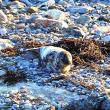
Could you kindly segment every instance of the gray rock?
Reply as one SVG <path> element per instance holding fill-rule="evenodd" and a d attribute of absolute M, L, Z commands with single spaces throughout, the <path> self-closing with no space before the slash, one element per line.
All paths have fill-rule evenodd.
<path fill-rule="evenodd" d="M 94 8 L 87 6 L 83 7 L 85 6 L 75 7 L 71 6 L 67 8 L 69 9 L 67 10 L 69 10 L 71 14 L 79 13 L 80 14 L 84 14 L 90 12 L 94 10 Z"/>
<path fill-rule="evenodd" d="M 66 110 L 96 110 L 100 109 L 100 105 L 102 100 L 104 99 L 102 98 L 100 98 L 100 97 L 96 95 L 95 96 L 89 95 L 91 96 L 85 96 L 85 99 L 84 97 L 77 100 L 73 100 L 68 106 L 63 109 Z M 82 97 L 82 96 L 81 95 L 81 97 Z M 108 110 L 108 109 L 107 108 L 107 110 Z"/>
<path fill-rule="evenodd" d="M 37 28 L 40 27 L 41 28 L 42 27 L 47 28 L 48 26 L 51 30 L 55 30 L 59 29 L 57 30 L 64 28 L 68 28 L 68 24 L 64 21 L 51 19 L 43 18 L 39 18 L 35 20 L 35 24 Z"/>
<path fill-rule="evenodd" d="M 107 99 L 103 101 L 101 105 L 101 110 L 110 110 L 110 100 L 108 99 Z"/>
<path fill-rule="evenodd" d="M 19 109 L 19 105 L 17 104 L 13 104 L 11 108 L 13 110 Z"/>
<path fill-rule="evenodd" d="M 60 20 L 65 20 L 66 18 L 66 13 L 57 9 L 51 9 L 47 11 L 46 14 L 47 15 L 53 19 Z"/>
<path fill-rule="evenodd" d="M 80 24 L 85 25 L 85 24 L 90 22 L 91 20 L 91 18 L 90 17 L 86 15 L 83 15 L 81 16 L 77 19 L 76 20 L 77 23 Z"/>
<path fill-rule="evenodd" d="M 7 29 L 5 28 L 0 28 L 0 35 L 2 35 L 2 36 L 7 34 Z"/>
<path fill-rule="evenodd" d="M 19 0 L 29 6 L 33 6 L 32 2 L 31 2 L 28 0 Z"/>
<path fill-rule="evenodd" d="M 2 76 L 6 74 L 6 71 L 4 70 L 0 70 L 0 76 Z"/>
<path fill-rule="evenodd" d="M 110 40 L 110 35 L 106 36 L 105 36 L 100 40 L 107 42 L 109 42 Z"/>
<path fill-rule="evenodd" d="M 87 29 L 86 27 L 81 27 L 83 28 L 77 27 L 70 27 L 66 29 L 64 29 L 64 36 L 67 37 L 74 37 L 79 38 L 80 37 L 84 37 L 88 34 Z"/>
<path fill-rule="evenodd" d="M 110 79 L 108 77 L 105 82 L 107 82 L 105 84 L 108 89 L 110 89 Z"/>

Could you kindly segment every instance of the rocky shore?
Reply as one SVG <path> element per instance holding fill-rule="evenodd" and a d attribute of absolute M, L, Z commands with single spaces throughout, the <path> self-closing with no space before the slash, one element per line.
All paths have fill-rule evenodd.
<path fill-rule="evenodd" d="M 0 110 L 110 110 L 110 0 L 55 0 L 0 0 Z"/>

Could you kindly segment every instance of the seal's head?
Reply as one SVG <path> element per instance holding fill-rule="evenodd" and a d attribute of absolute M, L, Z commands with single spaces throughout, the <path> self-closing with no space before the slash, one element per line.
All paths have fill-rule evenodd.
<path fill-rule="evenodd" d="M 59 54 L 59 58 L 58 56 L 59 60 L 58 64 L 60 67 L 60 72 L 65 73 L 69 72 L 71 68 L 72 64 L 72 56 L 68 51 L 64 50 L 63 52 L 62 50 Z"/>

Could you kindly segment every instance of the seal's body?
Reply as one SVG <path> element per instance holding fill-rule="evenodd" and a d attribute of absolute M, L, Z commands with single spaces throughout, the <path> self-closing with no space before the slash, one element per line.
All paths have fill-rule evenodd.
<path fill-rule="evenodd" d="M 54 71 L 55 72 L 59 72 L 66 73 L 70 71 L 72 63 L 72 57 L 71 53 L 62 48 L 51 46 L 45 46 L 38 48 L 36 50 L 36 48 L 28 50 L 35 56 L 37 57 L 35 58 L 39 58 L 39 66 L 41 67 L 45 67 Z"/>

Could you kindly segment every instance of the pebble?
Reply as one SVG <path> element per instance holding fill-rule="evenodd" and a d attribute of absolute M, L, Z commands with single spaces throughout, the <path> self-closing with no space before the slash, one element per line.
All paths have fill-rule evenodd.
<path fill-rule="evenodd" d="M 28 10 L 29 13 L 34 13 L 38 12 L 38 7 L 35 7 L 31 6 Z"/>
<path fill-rule="evenodd" d="M 0 11 L 0 24 L 3 23 L 7 23 L 8 21 L 7 15 L 1 10 Z"/>

